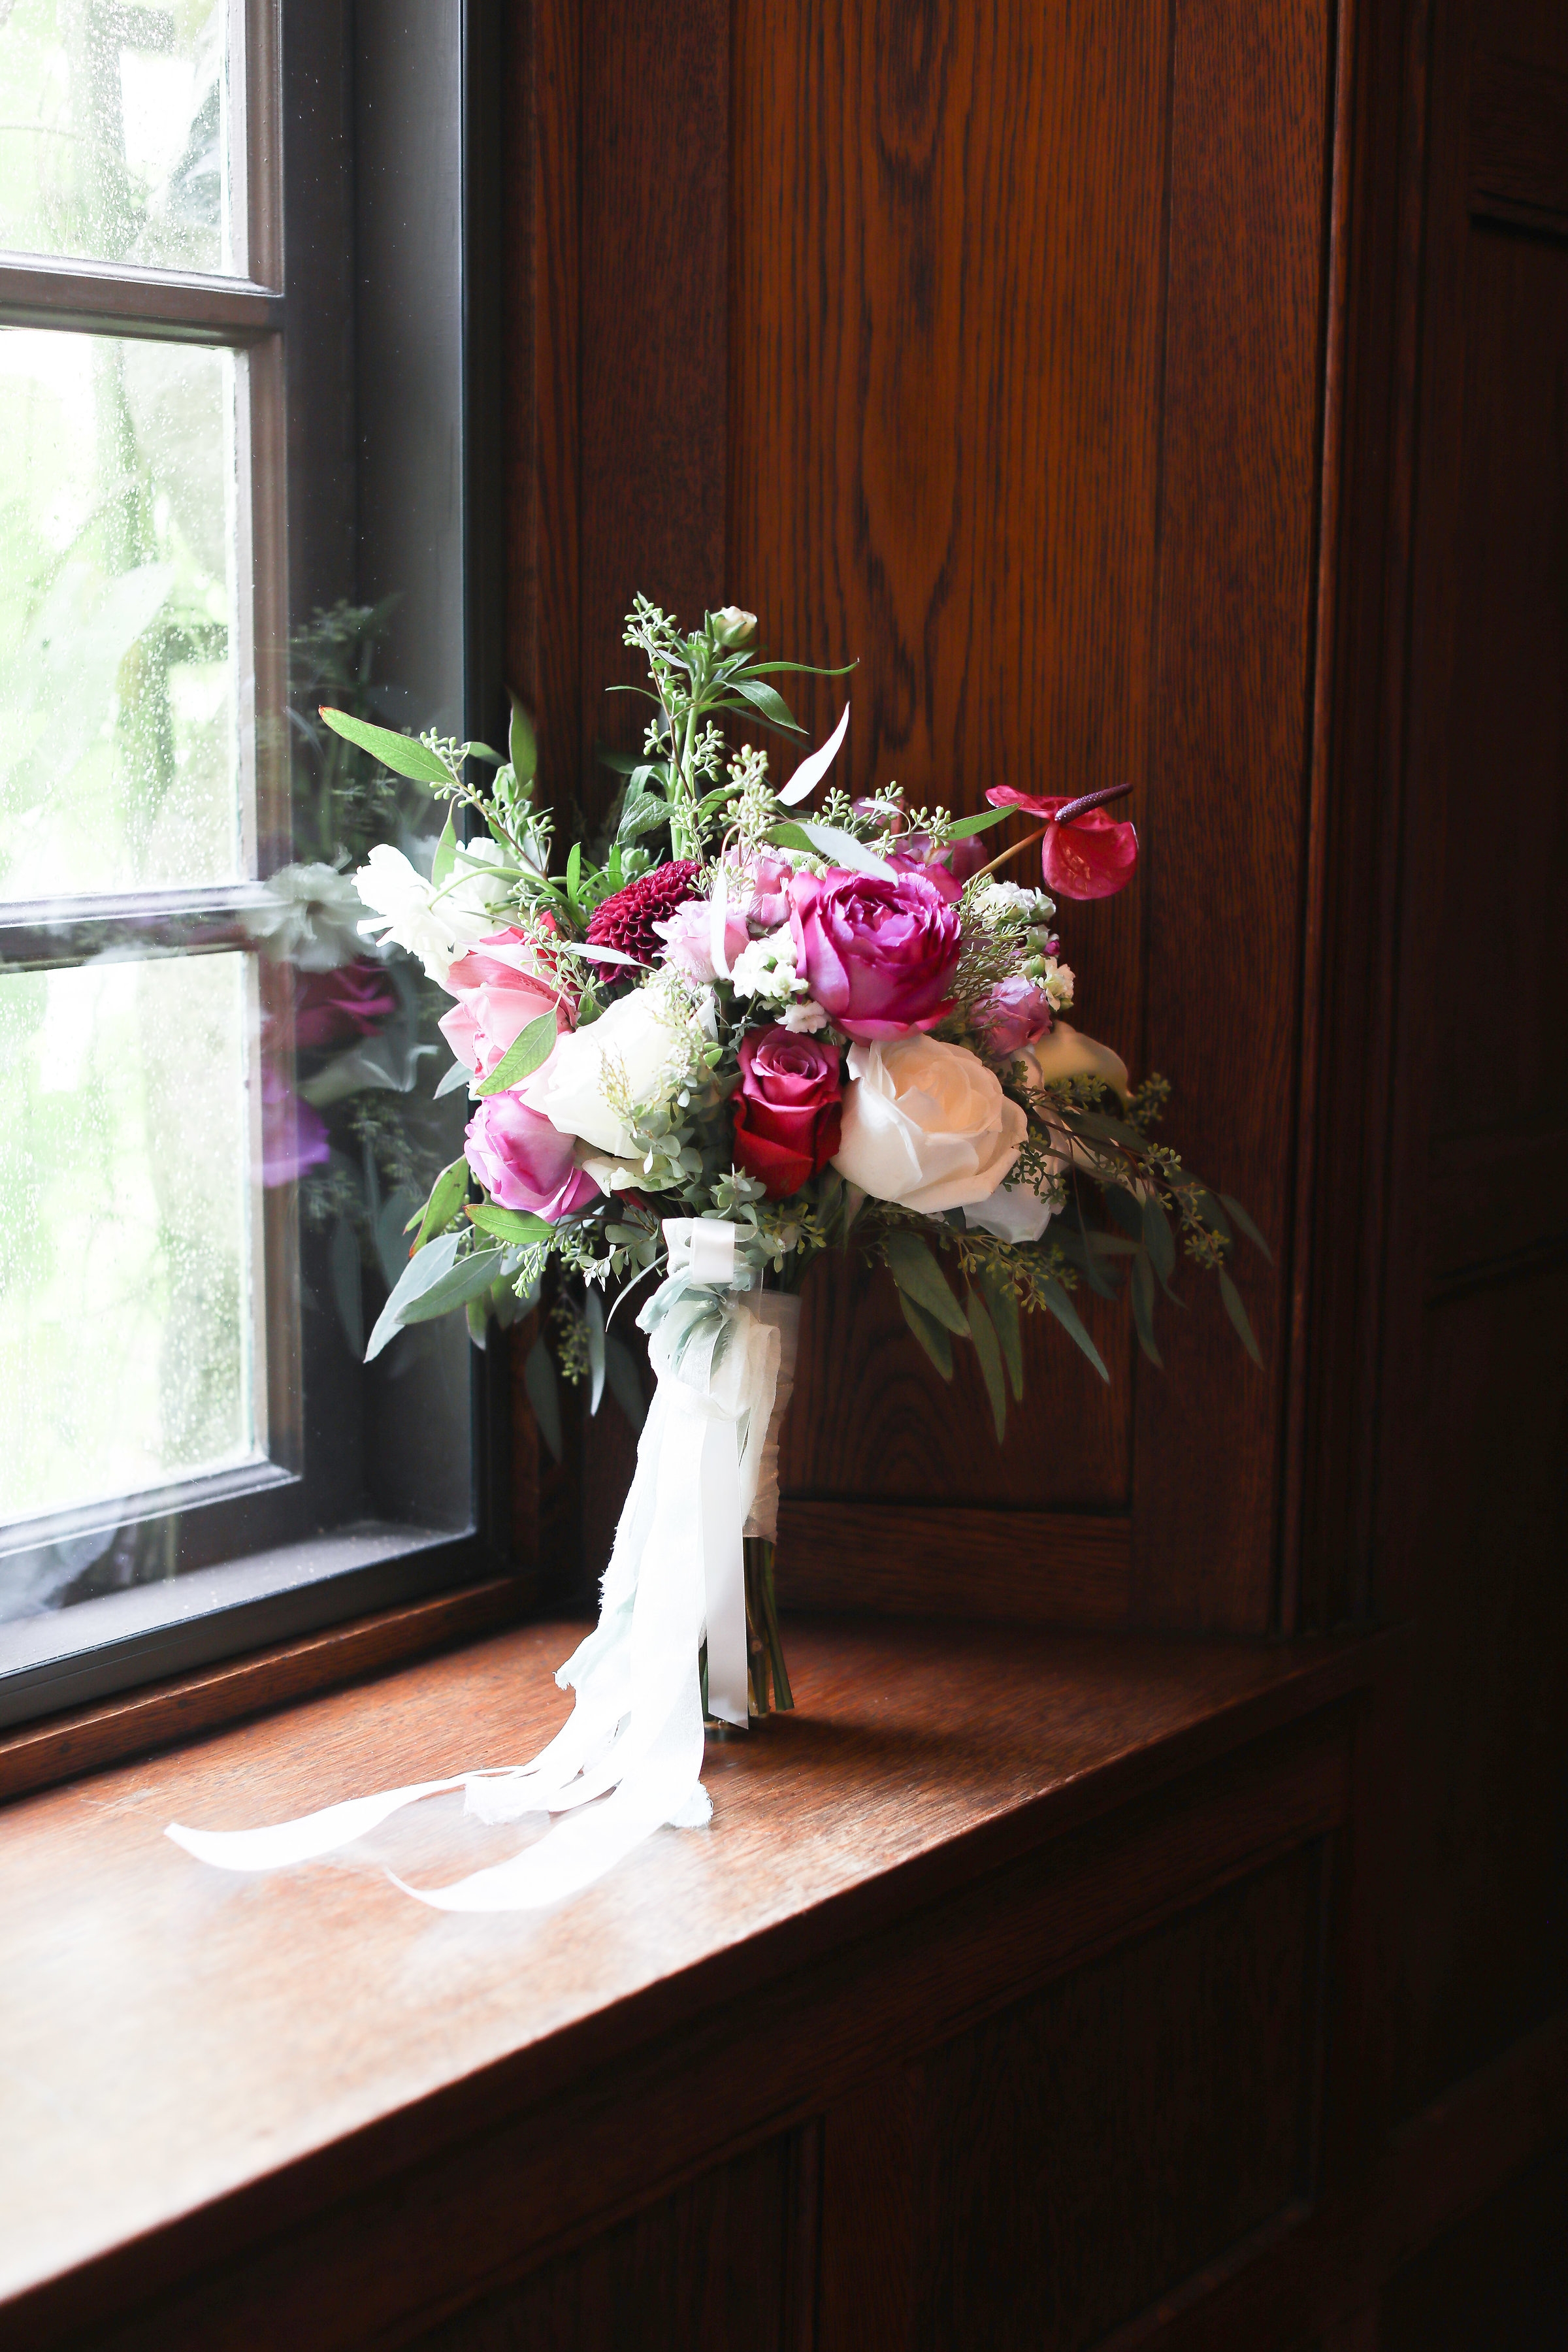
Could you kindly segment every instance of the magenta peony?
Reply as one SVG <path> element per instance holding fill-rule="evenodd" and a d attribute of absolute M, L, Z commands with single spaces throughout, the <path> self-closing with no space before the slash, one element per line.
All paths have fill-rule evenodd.
<path fill-rule="evenodd" d="M 984 1037 L 986 1053 L 997 1061 L 1005 1061 L 1049 1032 L 1054 1018 L 1049 998 L 1038 982 L 1016 973 L 1000 982 L 974 1006 L 971 1016 L 973 1027 Z"/>
<path fill-rule="evenodd" d="M 598 1194 L 600 1187 L 574 1161 L 573 1141 L 515 1095 L 504 1092 L 485 1099 L 466 1129 L 465 1154 L 472 1170 L 491 1198 L 499 1206 L 531 1213 L 552 1223 L 586 1207 Z"/>
<path fill-rule="evenodd" d="M 455 961 L 449 967 L 446 985 L 459 1000 L 437 1024 L 458 1059 L 479 1076 L 489 1076 L 526 1025 L 542 1013 L 554 1011 L 559 1031 L 573 1027 L 574 1011 L 566 988 L 552 988 L 545 978 L 521 971 L 487 950 L 532 945 L 528 933 L 514 928 L 493 935 Z"/>
<path fill-rule="evenodd" d="M 961 949 L 959 912 L 923 873 L 899 873 L 893 878 L 831 868 L 823 877 L 797 873 L 791 883 L 791 928 L 795 941 L 797 966 L 814 998 L 837 1027 L 856 1039 L 889 1039 L 933 1028 L 952 1008 L 952 993 Z"/>
<path fill-rule="evenodd" d="M 798 1191 L 825 1166 L 839 1146 L 842 1087 L 837 1050 L 815 1038 L 776 1025 L 746 1033 L 739 1046 L 742 1086 L 733 1099 L 735 1162 L 744 1171 L 765 1184 L 770 1198 L 785 1198 Z"/>

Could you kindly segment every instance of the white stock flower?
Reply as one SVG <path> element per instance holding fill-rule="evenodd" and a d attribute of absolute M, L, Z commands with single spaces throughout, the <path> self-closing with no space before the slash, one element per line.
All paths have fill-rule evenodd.
<path fill-rule="evenodd" d="M 815 1034 L 826 1026 L 828 1018 L 825 1009 L 812 999 L 806 998 L 791 1002 L 782 1011 L 782 1025 L 792 1034 Z"/>
<path fill-rule="evenodd" d="M 1040 983 L 1054 1012 L 1059 1013 L 1073 1004 L 1075 977 L 1070 966 L 1061 963 L 1054 957 L 1047 957 Z"/>
<path fill-rule="evenodd" d="M 975 903 L 981 911 L 994 919 L 1002 918 L 1033 923 L 1047 923 L 1055 913 L 1056 905 L 1047 893 L 1004 880 L 990 880 L 977 895 Z"/>
<path fill-rule="evenodd" d="M 493 856 L 480 859 L 479 870 L 463 869 L 440 892 L 401 851 L 386 844 L 376 845 L 354 877 L 354 887 L 374 916 L 358 926 L 363 934 L 403 948 L 418 958 L 431 978 L 445 987 L 452 961 L 500 928 L 506 899 L 505 883 L 482 870 L 500 855 L 493 843 L 475 844 L 463 853 L 469 857 L 488 849 Z"/>
<path fill-rule="evenodd" d="M 289 864 L 266 879 L 267 902 L 242 916 L 245 928 L 270 961 L 288 962 L 303 971 L 320 971 L 340 968 L 364 951 L 359 931 L 365 907 L 353 879 L 327 863 Z"/>
<path fill-rule="evenodd" d="M 1027 1128 L 1026 1115 L 1004 1092 L 995 1076 L 967 1048 L 918 1034 L 883 1043 L 853 1045 L 850 1051 L 840 1148 L 832 1165 L 871 1197 L 889 1200 L 927 1215 L 986 1201 L 996 1191 L 1017 1159 Z"/>
<path fill-rule="evenodd" d="M 691 1027 L 689 1006 L 668 989 L 655 982 L 613 1002 L 589 1027 L 561 1034 L 548 1060 L 516 1089 L 525 1102 L 566 1134 L 617 1161 L 635 1161 L 637 1153 L 630 1115 L 668 1105 L 685 1083 L 690 1060 Z"/>
<path fill-rule="evenodd" d="M 805 989 L 806 983 L 797 976 L 795 941 L 788 925 L 749 943 L 735 959 L 729 977 L 737 995 L 754 996 L 769 1003 L 783 1003 Z"/>
<path fill-rule="evenodd" d="M 713 613 L 714 632 L 719 643 L 728 647 L 738 646 L 749 641 L 757 627 L 757 615 L 742 608 L 727 605 Z"/>

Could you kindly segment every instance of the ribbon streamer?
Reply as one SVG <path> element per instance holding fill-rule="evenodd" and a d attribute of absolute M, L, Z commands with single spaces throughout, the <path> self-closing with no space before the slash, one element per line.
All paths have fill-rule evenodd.
<path fill-rule="evenodd" d="M 701 1826 L 711 1815 L 700 1778 L 704 1737 L 698 1651 L 707 1633 L 709 1709 L 741 1728 L 749 1719 L 742 1531 L 772 1537 L 777 1528 L 777 1433 L 792 1390 L 798 1299 L 741 1286 L 758 1278 L 735 1264 L 735 1227 L 723 1220 L 667 1220 L 668 1276 L 640 1313 L 658 1382 L 602 1589 L 598 1623 L 555 1676 L 576 1698 L 562 1731 L 525 1767 L 466 1771 L 327 1807 L 291 1822 L 249 1832 L 205 1832 L 173 1823 L 165 1833 L 201 1862 L 248 1872 L 315 1859 L 366 1833 L 405 1805 L 462 1787 L 468 1811 L 491 1823 L 539 1812 L 564 1816 L 545 1837 L 508 1861 L 438 1890 L 404 1889 L 437 1909 L 480 1912 L 536 1908 L 589 1885 L 660 1825 Z"/>

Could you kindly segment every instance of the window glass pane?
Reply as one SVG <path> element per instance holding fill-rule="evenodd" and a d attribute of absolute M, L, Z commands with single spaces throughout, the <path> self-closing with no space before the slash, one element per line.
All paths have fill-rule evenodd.
<path fill-rule="evenodd" d="M 250 1304 L 255 1157 L 247 1076 L 251 959 L 236 952 L 185 959 L 107 961 L 43 973 L 0 973 L 0 1520 L 68 1509 L 256 1459 L 264 1439 L 262 1395 Z"/>
<path fill-rule="evenodd" d="M 237 266 L 231 229 L 227 46 L 228 9 L 225 0 L 177 0 L 174 5 L 142 5 L 140 0 L 16 0 L 0 16 L 0 247 L 60 257 L 222 274 Z"/>
<path fill-rule="evenodd" d="M 236 625 L 235 355 L 228 352 L 115 337 L 0 329 L 0 901 L 227 882 L 242 872 L 238 632 Z"/>

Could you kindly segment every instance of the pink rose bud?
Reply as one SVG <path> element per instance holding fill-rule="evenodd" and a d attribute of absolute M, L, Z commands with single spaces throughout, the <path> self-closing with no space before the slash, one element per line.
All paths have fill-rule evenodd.
<path fill-rule="evenodd" d="M 1045 990 L 1028 976 L 1013 975 L 1000 982 L 975 1005 L 971 1017 L 975 1030 L 984 1037 L 986 1052 L 997 1061 L 1006 1061 L 1051 1030 L 1053 1011 Z"/>
<path fill-rule="evenodd" d="M 798 872 L 791 882 L 791 926 L 796 946 L 797 971 L 806 980 L 810 996 L 847 1035 L 863 1040 L 891 1038 L 932 1028 L 951 1012 L 961 944 L 959 914 L 925 873 L 899 873 L 893 877 L 831 868 L 822 877 Z"/>
<path fill-rule="evenodd" d="M 491 1072 L 525 1026 L 543 1012 L 554 1011 L 559 1031 L 574 1026 L 574 1010 L 566 982 L 552 988 L 548 981 L 485 951 L 490 948 L 538 947 L 528 933 L 513 928 L 493 935 L 451 963 L 446 985 L 459 1001 L 437 1024 L 457 1058 L 481 1078 Z"/>
<path fill-rule="evenodd" d="M 598 1195 L 600 1188 L 574 1161 L 573 1140 L 512 1093 L 505 1092 L 486 1098 L 466 1129 L 465 1154 L 471 1169 L 491 1200 L 500 1207 L 531 1213 L 552 1223 L 583 1209 Z"/>

